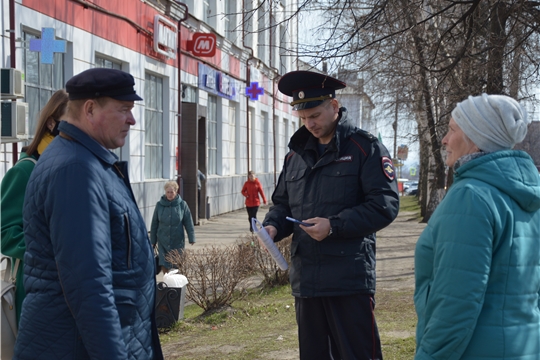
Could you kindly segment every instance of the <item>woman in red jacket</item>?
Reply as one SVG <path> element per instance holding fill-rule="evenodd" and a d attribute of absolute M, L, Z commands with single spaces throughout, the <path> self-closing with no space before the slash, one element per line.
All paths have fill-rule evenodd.
<path fill-rule="evenodd" d="M 250 226 L 250 231 L 253 232 L 252 223 L 251 219 L 256 218 L 257 212 L 260 204 L 259 193 L 265 205 L 268 204 L 261 184 L 257 178 L 255 177 L 255 173 L 252 171 L 248 171 L 248 180 L 244 184 L 241 192 L 244 197 L 246 197 L 245 203 L 247 210 L 248 214 L 248 218 Z"/>

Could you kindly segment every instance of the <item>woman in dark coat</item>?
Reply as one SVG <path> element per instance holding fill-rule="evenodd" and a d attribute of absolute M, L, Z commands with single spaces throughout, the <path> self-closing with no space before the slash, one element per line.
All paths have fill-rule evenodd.
<path fill-rule="evenodd" d="M 186 202 L 178 195 L 178 184 L 173 181 L 169 181 L 164 185 L 165 193 L 157 203 L 155 209 L 151 225 L 151 241 L 154 246 L 158 245 L 159 259 L 159 264 L 163 272 L 166 273 L 174 266 L 164 259 L 170 251 L 177 250 L 180 254 L 185 247 L 185 237 L 184 228 L 188 233 L 189 243 L 193 245 L 195 242 L 195 237 L 194 226 L 190 210 Z"/>

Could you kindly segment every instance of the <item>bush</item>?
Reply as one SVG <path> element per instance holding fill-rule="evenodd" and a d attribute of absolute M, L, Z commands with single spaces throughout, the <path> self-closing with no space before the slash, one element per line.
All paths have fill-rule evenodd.
<path fill-rule="evenodd" d="M 284 271 L 279 268 L 270 254 L 260 244 L 258 240 L 254 240 L 253 254 L 256 268 L 263 276 L 263 286 L 269 288 L 276 286 L 284 285 L 289 283 L 289 270 Z M 278 248 L 290 266 L 290 245 L 293 237 L 288 237 L 276 243 Z"/>
<path fill-rule="evenodd" d="M 253 258 L 253 247 L 242 244 L 237 244 L 224 247 L 207 247 L 197 250 L 185 249 L 181 254 L 177 251 L 171 251 L 165 258 L 178 269 L 180 273 L 186 276 L 189 282 L 187 286 L 186 297 L 205 311 L 221 308 L 225 306 L 229 306 L 235 301 L 245 296 L 249 278 L 253 275 L 255 270 Z"/>

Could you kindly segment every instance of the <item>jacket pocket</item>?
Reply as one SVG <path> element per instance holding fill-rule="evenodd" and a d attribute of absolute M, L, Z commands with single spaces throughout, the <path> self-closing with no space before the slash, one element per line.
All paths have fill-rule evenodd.
<path fill-rule="evenodd" d="M 131 231 L 129 217 L 127 213 L 124 213 L 124 220 L 126 239 L 126 243 L 127 259 L 126 261 L 128 270 L 129 269 L 131 269 L 131 258 L 132 244 Z"/>
<path fill-rule="evenodd" d="M 360 190 L 360 187 L 358 179 L 358 170 L 354 166 L 355 163 L 348 163 L 324 167 L 321 173 L 322 178 L 321 182 L 325 188 L 325 194 L 324 198 L 327 202 L 327 204 L 338 204 L 344 207 L 354 206 L 357 202 L 357 197 Z"/>
<path fill-rule="evenodd" d="M 331 246 L 321 246 L 320 251 L 320 276 L 321 290 L 332 292 L 338 291 L 365 290 L 370 288 L 366 268 L 366 255 L 360 252 L 358 245 L 350 246 L 353 244 L 331 244 Z"/>
<path fill-rule="evenodd" d="M 111 239 L 112 261 L 112 266 L 114 271 L 124 271 L 132 268 L 132 238 L 129 214 L 124 210 L 111 217 L 110 221 L 111 221 L 110 229 Z"/>
<path fill-rule="evenodd" d="M 136 291 L 128 289 L 113 289 L 115 300 L 116 305 L 121 326 L 123 332 L 133 325 L 134 320 L 137 309 L 136 304 Z"/>
<path fill-rule="evenodd" d="M 285 177 L 286 187 L 287 191 L 289 195 L 289 205 L 291 208 L 293 207 L 302 205 L 304 196 L 304 192 L 305 180 L 306 169 L 288 170 Z"/>

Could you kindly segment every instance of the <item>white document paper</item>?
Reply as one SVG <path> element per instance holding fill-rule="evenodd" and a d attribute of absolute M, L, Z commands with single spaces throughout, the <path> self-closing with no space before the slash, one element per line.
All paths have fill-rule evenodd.
<path fill-rule="evenodd" d="M 267 232 L 262 225 L 256 218 L 252 218 L 252 227 L 254 231 L 263 244 L 275 261 L 281 270 L 287 270 L 289 265 Z"/>

